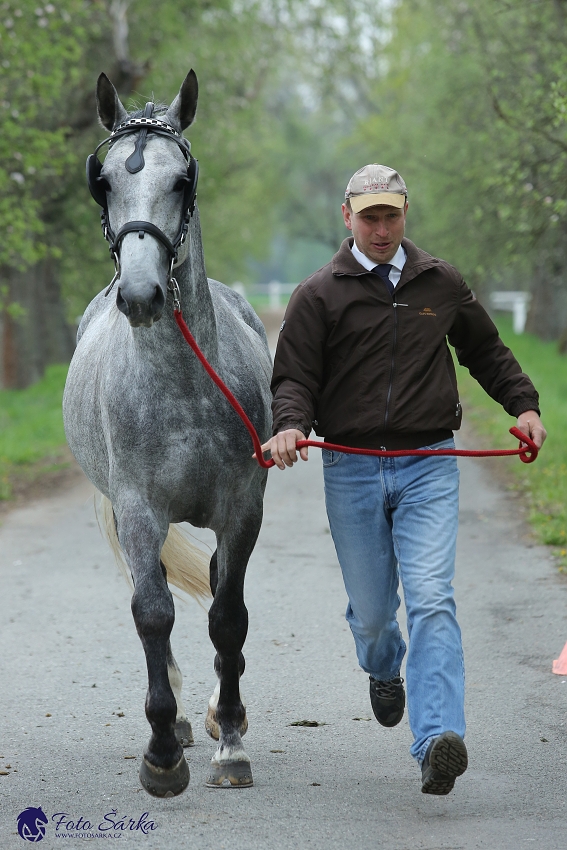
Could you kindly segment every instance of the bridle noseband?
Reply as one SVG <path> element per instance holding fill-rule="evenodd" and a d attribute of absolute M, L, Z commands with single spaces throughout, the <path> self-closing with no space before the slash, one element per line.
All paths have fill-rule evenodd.
<path fill-rule="evenodd" d="M 157 239 L 166 249 L 169 255 L 170 265 L 168 276 L 168 289 L 173 290 L 174 302 L 178 303 L 179 293 L 177 282 L 172 276 L 173 269 L 177 262 L 179 249 L 185 241 L 187 234 L 190 220 L 195 208 L 199 167 L 198 162 L 191 154 L 190 143 L 176 129 L 166 122 L 153 116 L 154 106 L 153 102 L 148 102 L 145 107 L 143 116 L 129 119 L 120 124 L 111 132 L 110 136 L 98 145 L 93 154 L 88 156 L 86 164 L 87 183 L 92 196 L 101 208 L 101 226 L 115 264 L 115 274 L 104 295 L 108 295 L 120 275 L 120 246 L 125 235 L 136 231 L 142 240 L 147 233 Z M 126 160 L 125 167 L 132 174 L 142 170 L 145 164 L 143 152 L 146 144 L 148 133 L 153 133 L 173 140 L 181 150 L 187 162 L 187 182 L 184 190 L 181 223 L 176 236 L 172 242 L 161 229 L 151 222 L 141 221 L 129 221 L 115 234 L 109 225 L 107 194 L 101 182 L 102 164 L 97 155 L 99 150 L 107 144 L 111 147 L 118 139 L 138 132 L 134 150 Z"/>

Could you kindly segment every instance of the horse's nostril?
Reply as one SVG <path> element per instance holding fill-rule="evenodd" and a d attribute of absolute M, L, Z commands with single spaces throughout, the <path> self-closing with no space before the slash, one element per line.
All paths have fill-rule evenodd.
<path fill-rule="evenodd" d="M 155 294 L 151 304 L 151 308 L 152 316 L 155 318 L 160 317 L 165 305 L 165 297 L 162 287 L 156 284 L 155 290 Z"/>
<path fill-rule="evenodd" d="M 117 308 L 126 316 L 130 314 L 130 309 L 128 304 L 124 298 L 122 294 L 120 286 L 119 286 L 117 291 L 116 304 Z"/>

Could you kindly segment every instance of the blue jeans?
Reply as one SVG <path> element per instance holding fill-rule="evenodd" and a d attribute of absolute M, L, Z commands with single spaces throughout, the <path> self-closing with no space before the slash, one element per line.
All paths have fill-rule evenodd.
<path fill-rule="evenodd" d="M 421 763 L 431 739 L 450 729 L 464 737 L 464 667 L 460 628 L 457 622 L 453 588 L 458 512 L 459 471 L 454 457 L 406 457 L 384 458 L 336 453 L 323 449 L 323 458 L 326 505 L 332 535 L 349 599 L 346 617 L 354 637 L 359 665 L 376 680 L 388 680 L 399 675 L 406 648 L 396 618 L 399 605 L 398 583 L 401 576 L 406 608 L 409 646 L 406 670 L 409 721 L 414 740 L 410 753 Z M 449 440 L 427 448 L 452 448 L 455 444 Z"/>

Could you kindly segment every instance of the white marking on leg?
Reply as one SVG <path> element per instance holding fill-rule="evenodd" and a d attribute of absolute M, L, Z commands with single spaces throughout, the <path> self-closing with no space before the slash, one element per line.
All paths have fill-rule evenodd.
<path fill-rule="evenodd" d="M 220 694 L 220 682 L 218 680 L 212 695 L 209 700 L 209 707 L 214 713 L 217 707 Z"/>
<path fill-rule="evenodd" d="M 234 762 L 234 761 L 250 763 L 250 759 L 246 753 L 241 747 L 233 748 L 221 744 L 217 749 L 212 759 L 212 762 L 222 763 L 223 762 Z"/>
<path fill-rule="evenodd" d="M 220 681 L 217 681 L 214 691 L 212 695 L 209 700 L 209 707 L 212 711 L 216 711 L 220 694 Z M 240 698 L 243 705 L 244 709 L 246 709 L 246 704 L 243 697 L 242 691 L 240 689 Z"/>
<path fill-rule="evenodd" d="M 170 684 L 176 700 L 177 708 L 177 712 L 176 721 L 188 719 L 183 704 L 181 695 L 183 678 L 180 669 L 174 660 L 173 665 L 168 664 L 168 676 Z"/>

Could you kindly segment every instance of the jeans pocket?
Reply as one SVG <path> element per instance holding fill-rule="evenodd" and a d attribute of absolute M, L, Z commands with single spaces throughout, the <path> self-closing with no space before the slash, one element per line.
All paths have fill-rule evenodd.
<path fill-rule="evenodd" d="M 455 449 L 455 443 L 453 437 L 434 444 L 422 447 L 423 450 L 430 450 L 451 449 Z"/>
<path fill-rule="evenodd" d="M 333 466 L 339 463 L 339 462 L 344 455 L 344 453 L 330 450 L 323 448 L 322 451 L 322 457 L 323 467 L 326 468 Z"/>

